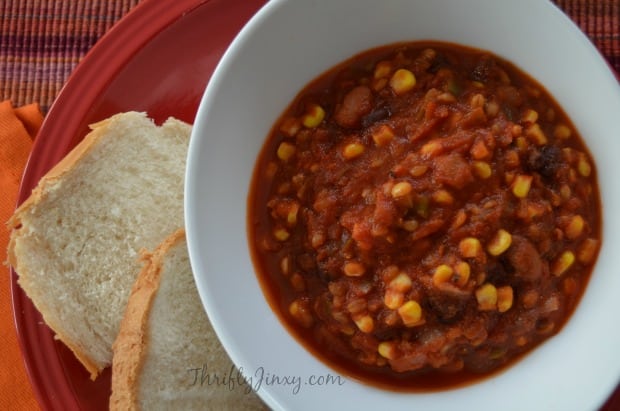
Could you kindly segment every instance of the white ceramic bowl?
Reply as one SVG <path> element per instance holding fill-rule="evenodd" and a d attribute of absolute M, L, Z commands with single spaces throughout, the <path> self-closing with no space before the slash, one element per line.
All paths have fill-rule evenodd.
<path fill-rule="evenodd" d="M 490 410 L 594 410 L 607 398 L 620 378 L 620 330 L 616 316 L 620 311 L 620 213 L 620 186 L 615 179 L 620 175 L 620 91 L 616 80 L 599 53 L 569 19 L 548 0 L 315 0 L 297 1 L 273 0 L 251 20 L 228 49 L 210 82 L 198 111 L 190 146 L 186 184 L 186 222 L 191 260 L 201 298 L 217 333 L 233 360 L 256 385 L 261 370 L 264 378 L 259 393 L 272 409 L 303 410 L 370 410 L 383 409 L 434 410 L 465 409 Z M 426 39 L 450 41 L 488 50 L 509 60 L 539 80 L 562 105 L 586 141 L 597 164 L 603 205 L 603 246 L 591 280 L 577 310 L 562 331 L 503 373 L 464 388 L 426 394 L 401 394 L 378 389 L 344 378 L 344 384 L 310 385 L 310 378 L 337 374 L 309 353 L 286 331 L 266 301 L 254 272 L 246 236 L 246 206 L 249 184 L 256 157 L 273 123 L 305 84 L 344 59 L 366 49 L 395 42 Z M 281 381 L 268 386 L 266 376 L 295 377 L 289 385 Z"/>

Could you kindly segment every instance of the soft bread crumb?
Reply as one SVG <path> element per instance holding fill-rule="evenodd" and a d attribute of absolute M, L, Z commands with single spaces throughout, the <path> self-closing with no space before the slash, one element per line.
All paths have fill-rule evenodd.
<path fill-rule="evenodd" d="M 75 354 L 94 379 L 102 369 L 111 364 L 113 342 L 116 337 L 132 284 L 141 267 L 138 257 L 141 248 L 152 249 L 172 231 L 183 224 L 183 182 L 187 149 L 191 126 L 172 118 L 159 128 L 143 113 L 130 112 L 119 114 L 92 125 L 92 132 L 43 178 L 27 200 L 18 208 L 8 224 L 12 231 L 8 250 L 9 262 L 18 274 L 19 283 L 41 313 L 46 323 Z"/>
<path fill-rule="evenodd" d="M 266 408 L 248 386 L 240 386 L 204 385 L 196 381 L 196 373 L 190 370 L 207 364 L 210 374 L 228 375 L 233 365 L 218 340 L 201 305 L 191 270 L 184 233 L 182 228 L 169 237 L 152 253 L 144 256 L 145 264 L 134 285 L 114 348 L 110 410 L 261 410 Z"/>

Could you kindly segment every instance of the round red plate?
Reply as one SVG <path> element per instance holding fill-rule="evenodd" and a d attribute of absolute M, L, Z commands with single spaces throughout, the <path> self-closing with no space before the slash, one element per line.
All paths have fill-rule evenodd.
<path fill-rule="evenodd" d="M 98 42 L 72 74 L 47 115 L 36 141 L 22 181 L 19 198 L 20 203 L 26 199 L 41 177 L 80 141 L 88 131 L 88 125 L 116 113 L 130 110 L 145 111 L 159 123 L 171 115 L 191 123 L 209 77 L 226 48 L 243 25 L 266 0 L 179 0 L 167 2 L 146 0 L 129 13 Z M 40 315 L 18 285 L 16 274 L 12 272 L 11 283 L 15 323 L 28 374 L 41 407 L 45 410 L 107 410 L 110 391 L 110 370 L 106 370 L 95 382 L 90 381 L 88 374 L 64 345 L 54 340 L 53 333 L 44 325 Z"/>

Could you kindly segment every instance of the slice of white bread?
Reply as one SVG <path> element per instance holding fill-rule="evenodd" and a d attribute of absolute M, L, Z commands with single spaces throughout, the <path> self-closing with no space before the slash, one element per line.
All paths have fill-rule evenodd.
<path fill-rule="evenodd" d="M 110 410 L 261 410 L 266 408 L 249 386 L 238 379 L 232 363 L 220 343 L 201 304 L 191 271 L 184 230 L 180 229 L 170 236 L 151 254 L 144 253 L 144 266 L 134 285 L 114 348 Z"/>
<path fill-rule="evenodd" d="M 18 282 L 40 312 L 45 322 L 87 368 L 93 378 L 112 361 L 112 345 L 117 335 L 131 287 L 142 266 L 139 260 L 141 248 L 153 249 L 170 233 L 183 224 L 183 184 L 186 158 L 191 126 L 178 120 L 170 119 L 158 127 L 144 113 L 128 112 L 115 115 L 91 126 L 92 130 L 66 157 L 44 176 L 29 198 L 18 208 L 7 224 L 12 230 L 8 251 L 9 262 L 18 274 Z"/>

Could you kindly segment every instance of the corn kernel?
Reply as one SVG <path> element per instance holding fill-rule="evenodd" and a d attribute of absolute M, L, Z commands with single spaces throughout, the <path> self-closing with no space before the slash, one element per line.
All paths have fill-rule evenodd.
<path fill-rule="evenodd" d="M 490 166 L 487 162 L 477 161 L 476 160 L 473 164 L 474 173 L 479 177 L 483 179 L 486 179 L 492 176 L 492 170 Z"/>
<path fill-rule="evenodd" d="M 402 305 L 398 310 L 398 312 L 405 326 L 412 327 L 420 324 L 422 320 L 422 311 L 421 307 L 418 302 L 414 300 L 410 300 Z"/>
<path fill-rule="evenodd" d="M 422 146 L 420 150 L 420 153 L 424 155 L 430 156 L 434 156 L 440 153 L 443 149 L 442 144 L 438 141 L 430 141 Z"/>
<path fill-rule="evenodd" d="M 588 264 L 592 262 L 596 254 L 598 248 L 599 242 L 598 240 L 592 238 L 588 238 L 583 242 L 578 251 L 578 255 L 577 257 L 579 262 L 583 264 Z"/>
<path fill-rule="evenodd" d="M 585 222 L 583 218 L 579 215 L 574 215 L 570 220 L 564 231 L 567 238 L 573 240 L 579 237 L 583 232 L 585 226 Z"/>
<path fill-rule="evenodd" d="M 516 138 L 516 145 L 519 150 L 523 151 L 527 150 L 528 146 L 528 143 L 525 137 L 521 136 L 520 136 Z"/>
<path fill-rule="evenodd" d="M 393 342 L 380 342 L 377 350 L 380 356 L 387 359 L 391 360 L 395 358 L 396 358 L 396 348 Z"/>
<path fill-rule="evenodd" d="M 323 120 L 325 116 L 325 112 L 322 107 L 316 104 L 311 104 L 307 109 L 306 113 L 303 115 L 301 120 L 303 125 L 308 128 L 314 128 L 318 127 Z"/>
<path fill-rule="evenodd" d="M 591 167 L 589 163 L 585 158 L 581 157 L 578 162 L 577 169 L 578 173 L 582 176 L 585 177 L 589 177 L 591 174 Z"/>
<path fill-rule="evenodd" d="M 455 275 L 453 275 L 452 280 L 457 286 L 461 287 L 465 286 L 468 281 L 470 277 L 471 271 L 470 265 L 467 262 L 461 261 L 454 266 Z"/>
<path fill-rule="evenodd" d="M 538 123 L 534 123 L 526 128 L 525 132 L 528 137 L 536 144 L 540 146 L 547 144 L 547 138 L 544 133 L 540 127 Z"/>
<path fill-rule="evenodd" d="M 497 288 L 497 307 L 499 312 L 502 313 L 508 311 L 512 307 L 513 303 L 514 296 L 512 287 L 508 286 L 505 286 Z"/>
<path fill-rule="evenodd" d="M 444 205 L 449 205 L 453 203 L 454 199 L 452 195 L 446 190 L 440 190 L 436 191 L 432 194 L 432 198 L 436 203 Z"/>
<path fill-rule="evenodd" d="M 375 67 L 374 74 L 373 74 L 375 79 L 383 78 L 389 76 L 392 70 L 392 63 L 388 61 L 379 61 Z"/>
<path fill-rule="evenodd" d="M 433 274 L 433 284 L 437 287 L 439 287 L 445 283 L 450 282 L 455 271 L 449 265 L 443 264 L 438 266 L 435 270 Z"/>
<path fill-rule="evenodd" d="M 571 197 L 572 191 L 569 185 L 565 184 L 561 186 L 560 191 L 560 196 L 565 200 L 569 200 Z"/>
<path fill-rule="evenodd" d="M 279 146 L 277 150 L 277 156 L 280 160 L 284 161 L 288 161 L 295 154 L 296 148 L 293 144 L 286 142 L 282 142 Z"/>
<path fill-rule="evenodd" d="M 365 150 L 365 146 L 359 143 L 348 143 L 344 148 L 342 154 L 344 158 L 348 160 L 353 159 L 363 154 Z"/>
<path fill-rule="evenodd" d="M 564 273 L 571 267 L 575 260 L 575 256 L 573 252 L 569 251 L 565 251 L 565 252 L 561 254 L 559 258 L 553 263 L 551 270 L 552 274 L 556 276 L 560 276 Z"/>
<path fill-rule="evenodd" d="M 554 129 L 554 136 L 557 138 L 562 139 L 566 139 L 571 137 L 572 133 L 571 129 L 567 126 L 563 124 L 558 124 Z"/>
<path fill-rule="evenodd" d="M 274 228 L 273 234 L 275 238 L 279 241 L 285 241 L 289 238 L 290 234 L 286 229 L 280 227 L 275 229 Z"/>
<path fill-rule="evenodd" d="M 538 119 L 538 114 L 535 110 L 531 109 L 527 109 L 523 114 L 521 120 L 522 122 L 527 123 L 535 123 Z"/>
<path fill-rule="evenodd" d="M 374 322 L 373 318 L 367 315 L 354 319 L 355 324 L 356 324 L 360 331 L 364 332 L 365 333 L 371 333 L 374 329 Z"/>
<path fill-rule="evenodd" d="M 525 198 L 528 194 L 531 187 L 531 184 L 533 180 L 533 177 L 528 175 L 517 175 L 512 183 L 512 192 L 516 197 L 521 198 Z"/>
<path fill-rule="evenodd" d="M 482 247 L 480 241 L 476 238 L 472 237 L 468 237 L 460 241 L 459 246 L 459 251 L 462 257 L 468 258 L 472 258 L 481 255 L 482 251 Z"/>
<path fill-rule="evenodd" d="M 376 129 L 372 134 L 373 140 L 377 146 L 384 146 L 388 144 L 394 137 L 394 133 L 390 126 L 383 124 Z"/>
<path fill-rule="evenodd" d="M 391 194 L 393 198 L 398 198 L 406 196 L 411 193 L 413 188 L 409 182 L 404 181 L 402 182 L 397 183 L 392 187 L 391 192 Z"/>
<path fill-rule="evenodd" d="M 384 303 L 388 308 L 393 310 L 399 308 L 403 304 L 404 300 L 404 293 L 394 290 L 388 288 L 385 293 L 384 298 Z"/>
<path fill-rule="evenodd" d="M 294 137 L 301 128 L 301 124 L 300 120 L 294 117 L 287 117 L 281 122 L 279 129 L 282 133 L 289 137 Z"/>
<path fill-rule="evenodd" d="M 415 87 L 416 83 L 416 79 L 414 74 L 410 71 L 406 69 L 398 69 L 392 76 L 389 83 L 392 88 L 396 94 L 403 94 L 409 91 Z"/>
<path fill-rule="evenodd" d="M 346 276 L 353 277 L 358 277 L 364 275 L 366 271 L 366 268 L 361 263 L 353 261 L 349 261 L 344 264 L 343 270 Z"/>
<path fill-rule="evenodd" d="M 412 286 L 412 282 L 410 277 L 406 273 L 400 272 L 394 279 L 389 282 L 388 287 L 392 290 L 403 293 L 409 291 Z"/>
<path fill-rule="evenodd" d="M 289 306 L 289 312 L 303 327 L 308 328 L 313 324 L 314 320 L 309 310 L 305 307 L 303 303 L 298 300 L 294 300 Z"/>
<path fill-rule="evenodd" d="M 498 230 L 493 238 L 487 246 L 487 250 L 490 254 L 494 256 L 498 256 L 505 252 L 510 246 L 512 242 L 512 237 L 510 233 L 502 229 Z"/>
<path fill-rule="evenodd" d="M 492 310 L 496 309 L 497 305 L 497 290 L 495 286 L 489 283 L 486 283 L 475 291 L 476 298 L 478 303 L 479 310 L 484 311 Z"/>
<path fill-rule="evenodd" d="M 423 175 L 427 172 L 429 167 L 426 165 L 415 165 L 417 166 L 413 166 L 410 170 L 410 174 L 415 177 L 419 177 Z"/>

